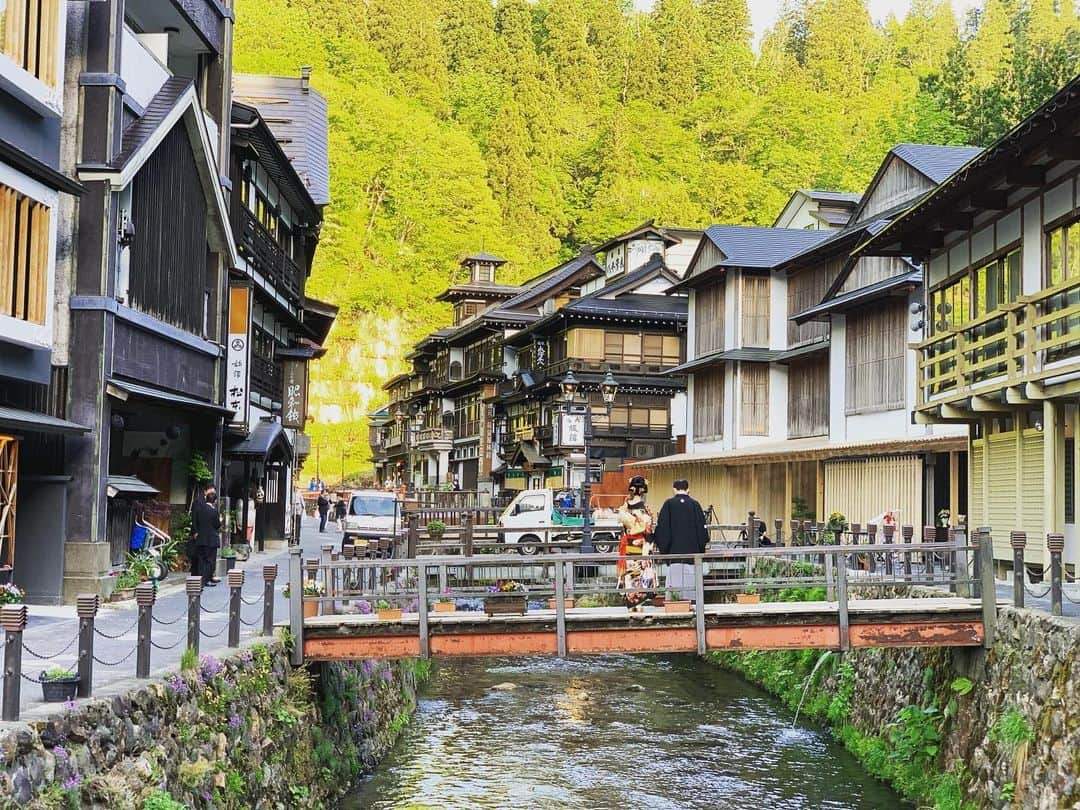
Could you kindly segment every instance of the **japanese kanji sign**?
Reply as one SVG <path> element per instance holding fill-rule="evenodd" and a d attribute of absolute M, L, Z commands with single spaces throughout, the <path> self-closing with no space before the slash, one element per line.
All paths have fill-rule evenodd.
<path fill-rule="evenodd" d="M 303 430 L 306 418 L 307 374 L 307 364 L 306 360 L 290 359 L 284 361 L 283 366 L 282 426 Z"/>
<path fill-rule="evenodd" d="M 250 382 L 249 373 L 250 339 L 251 289 L 247 286 L 231 286 L 229 292 L 229 332 L 227 337 L 225 404 L 233 413 L 229 423 L 246 426 L 248 422 Z"/>

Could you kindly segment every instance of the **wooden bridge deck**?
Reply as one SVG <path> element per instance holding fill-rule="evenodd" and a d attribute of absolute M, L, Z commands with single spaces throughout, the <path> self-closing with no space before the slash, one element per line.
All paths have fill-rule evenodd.
<path fill-rule="evenodd" d="M 704 613 L 705 649 L 720 650 L 868 647 L 977 646 L 985 640 L 981 601 L 961 598 L 894 599 L 848 600 L 847 645 L 841 645 L 841 616 L 838 602 L 783 602 L 705 605 Z M 565 612 L 567 654 L 699 652 L 700 648 L 696 613 L 666 613 L 661 609 L 648 609 L 641 613 L 630 613 L 624 608 L 572 608 Z M 557 655 L 558 629 L 555 610 L 538 610 L 522 616 L 488 616 L 476 612 L 433 613 L 427 617 L 428 653 L 433 656 Z M 406 614 L 401 621 L 381 621 L 370 615 L 324 615 L 303 620 L 303 655 L 306 660 L 419 657 L 421 653 L 419 614 Z"/>

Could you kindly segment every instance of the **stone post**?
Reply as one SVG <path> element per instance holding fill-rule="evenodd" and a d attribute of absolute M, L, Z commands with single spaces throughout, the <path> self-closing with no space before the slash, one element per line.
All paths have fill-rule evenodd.
<path fill-rule="evenodd" d="M 922 553 L 922 557 L 924 573 L 924 581 L 933 581 L 935 570 L 935 555 L 924 550 Z M 923 528 L 922 541 L 925 546 L 936 542 L 937 534 L 936 526 L 926 525 Z"/>
<path fill-rule="evenodd" d="M 890 545 L 894 544 L 895 540 L 896 527 L 892 524 L 885 524 L 883 527 L 883 544 Z M 886 571 L 887 575 L 891 578 L 894 574 L 894 552 L 890 551 L 885 555 Z"/>
<path fill-rule="evenodd" d="M 1025 584 L 1026 580 L 1024 559 L 1027 539 L 1026 532 L 1014 530 L 1010 532 L 1010 544 L 1013 550 L 1013 598 L 1015 607 L 1024 607 L 1025 601 Z"/>
<path fill-rule="evenodd" d="M 419 516 L 414 513 L 408 515 L 407 524 L 406 551 L 406 555 L 408 559 L 415 559 L 416 557 L 419 533 Z"/>
<path fill-rule="evenodd" d="M 263 623 L 262 634 L 268 636 L 273 635 L 275 590 L 275 586 L 278 573 L 278 564 L 265 564 L 263 568 L 264 591 L 263 598 Z"/>
<path fill-rule="evenodd" d="M 150 670 L 153 620 L 152 614 L 156 599 L 156 588 L 153 582 L 142 582 L 135 589 L 136 602 L 138 610 L 138 627 L 136 661 L 136 677 L 144 679 L 149 677 Z"/>
<path fill-rule="evenodd" d="M 77 598 L 76 606 L 79 623 L 79 645 L 77 669 L 79 678 L 78 696 L 84 698 L 92 696 L 94 631 L 95 619 L 99 608 L 100 598 L 98 594 L 80 594 Z"/>
<path fill-rule="evenodd" d="M 0 607 L 0 626 L 5 632 L 3 692 L 2 701 L 2 714 L 0 718 L 4 721 L 15 721 L 19 719 L 20 707 L 20 692 L 22 673 L 22 638 L 27 620 L 27 606 L 20 604 L 10 604 Z"/>
<path fill-rule="evenodd" d="M 188 618 L 187 622 L 188 638 L 188 647 L 198 653 L 200 644 L 201 596 L 203 588 L 202 578 L 197 576 L 189 576 L 186 580 L 185 587 L 188 598 Z"/>
<path fill-rule="evenodd" d="M 234 569 L 227 573 L 227 581 L 230 591 L 228 639 L 228 647 L 235 648 L 239 646 L 242 597 L 242 590 L 245 578 L 245 571 Z"/>
<path fill-rule="evenodd" d="M 295 667 L 303 664 L 303 605 L 302 601 L 303 587 L 303 567 L 302 548 L 293 546 L 289 551 L 289 585 L 290 593 L 289 604 L 290 626 L 293 643 L 291 662 Z"/>
<path fill-rule="evenodd" d="M 907 550 L 904 554 L 903 568 L 905 581 L 910 582 L 912 575 L 912 566 L 911 553 Z M 901 530 L 904 545 L 911 545 L 915 528 L 912 525 L 904 525 Z"/>
<path fill-rule="evenodd" d="M 871 547 L 877 544 L 877 530 L 878 529 L 877 524 L 869 523 L 866 528 L 868 543 Z M 872 550 L 868 557 L 868 567 L 870 573 L 876 573 L 876 559 Z"/>
<path fill-rule="evenodd" d="M 748 512 L 747 529 L 747 538 L 749 547 L 755 548 L 759 547 L 759 540 L 755 512 L 752 510 Z"/>
<path fill-rule="evenodd" d="M 774 519 L 774 531 L 775 537 L 774 542 L 776 546 L 788 545 L 784 543 L 784 536 L 783 532 L 784 528 L 784 523 L 783 519 L 776 518 L 778 519 Z"/>
<path fill-rule="evenodd" d="M 1062 616 L 1062 583 L 1063 579 L 1062 558 L 1064 547 L 1064 535 L 1060 533 L 1048 533 L 1047 538 L 1047 545 L 1051 556 L 1050 575 L 1051 614 L 1055 616 Z"/>
<path fill-rule="evenodd" d="M 984 629 L 984 647 L 988 649 L 992 645 L 995 631 L 997 609 L 993 565 L 993 542 L 990 528 L 981 528 L 979 542 L 979 552 L 982 562 L 980 574 Z"/>

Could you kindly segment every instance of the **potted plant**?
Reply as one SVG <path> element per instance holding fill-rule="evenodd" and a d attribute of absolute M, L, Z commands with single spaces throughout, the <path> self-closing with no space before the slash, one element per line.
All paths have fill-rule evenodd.
<path fill-rule="evenodd" d="M 651 600 L 652 606 L 658 608 L 665 607 L 666 603 L 665 595 L 661 593 L 662 594 L 656 594 Z"/>
<path fill-rule="evenodd" d="M 376 615 L 378 620 L 383 621 L 401 621 L 403 612 L 400 607 L 395 608 L 385 599 L 377 600 L 376 607 Z"/>
<path fill-rule="evenodd" d="M 316 580 L 306 580 L 303 586 L 303 596 L 308 597 L 321 597 L 325 595 L 325 587 L 323 583 Z M 319 615 L 319 609 L 320 603 L 303 601 L 303 614 L 305 618 L 311 618 Z M 287 599 L 291 597 L 291 592 L 290 585 L 287 584 L 283 590 L 283 596 Z"/>
<path fill-rule="evenodd" d="M 427 529 L 430 539 L 434 541 L 438 541 L 441 540 L 447 528 L 447 524 L 445 522 L 438 520 L 430 520 L 427 525 Z"/>
<path fill-rule="evenodd" d="M 488 588 L 489 594 L 485 599 L 485 611 L 488 616 L 501 615 L 524 615 L 527 611 L 527 589 L 524 585 L 513 580 L 499 580 Z"/>
<path fill-rule="evenodd" d="M 838 545 L 842 544 L 842 535 L 849 530 L 849 526 L 848 522 L 843 514 L 837 511 L 830 514 L 824 528 L 824 542 Z"/>
<path fill-rule="evenodd" d="M 10 582 L 0 583 L 0 605 L 9 604 L 20 604 L 24 601 L 25 593 L 22 589 Z"/>
<path fill-rule="evenodd" d="M 664 603 L 664 607 L 665 613 L 689 613 L 691 608 L 691 602 L 688 600 L 681 599 L 681 595 L 677 592 L 669 592 Z"/>
<path fill-rule="evenodd" d="M 112 598 L 115 602 L 134 598 L 135 587 L 143 580 L 136 572 L 128 570 L 119 574 L 116 579 Z"/>
<path fill-rule="evenodd" d="M 448 590 L 443 592 L 434 606 L 435 612 L 442 613 L 456 612 L 456 603 Z"/>
<path fill-rule="evenodd" d="M 220 551 L 218 564 L 220 577 L 220 567 L 224 564 L 224 572 L 232 571 L 236 564 L 238 556 L 236 549 L 231 546 L 224 546 Z"/>
<path fill-rule="evenodd" d="M 735 599 L 737 604 L 755 604 L 760 603 L 761 599 L 759 594 L 756 589 L 753 581 L 748 581 L 743 592 L 735 594 Z"/>
<path fill-rule="evenodd" d="M 66 702 L 75 698 L 80 678 L 72 670 L 61 667 L 55 666 L 40 673 L 39 678 L 43 692 L 43 698 L 45 702 Z"/>

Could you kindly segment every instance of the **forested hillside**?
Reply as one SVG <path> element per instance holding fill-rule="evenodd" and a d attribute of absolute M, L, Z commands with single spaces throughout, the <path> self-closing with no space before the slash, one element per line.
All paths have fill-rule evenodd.
<path fill-rule="evenodd" d="M 336 480 L 342 446 L 348 473 L 363 470 L 367 452 L 363 413 L 381 402 L 383 379 L 403 369 L 406 344 L 449 321 L 449 310 L 431 298 L 454 279 L 460 256 L 484 249 L 510 259 L 505 280 L 521 280 L 578 249 L 647 218 L 688 227 L 717 222 L 769 224 L 794 188 L 862 189 L 887 148 L 899 141 L 983 144 L 1002 132 L 1078 71 L 1080 35 L 1072 0 L 988 0 L 971 19 L 956 21 L 947 0 L 914 0 L 907 19 L 875 26 L 863 0 L 789 1 L 779 22 L 754 51 L 745 0 L 658 0 L 651 14 L 635 13 L 627 0 L 236 0 L 236 70 L 294 75 L 304 63 L 314 67 L 312 82 L 328 99 L 331 115 L 331 202 L 309 291 L 342 307 L 328 356 L 318 364 L 313 383 L 314 442 L 322 447 L 324 478 Z"/>

